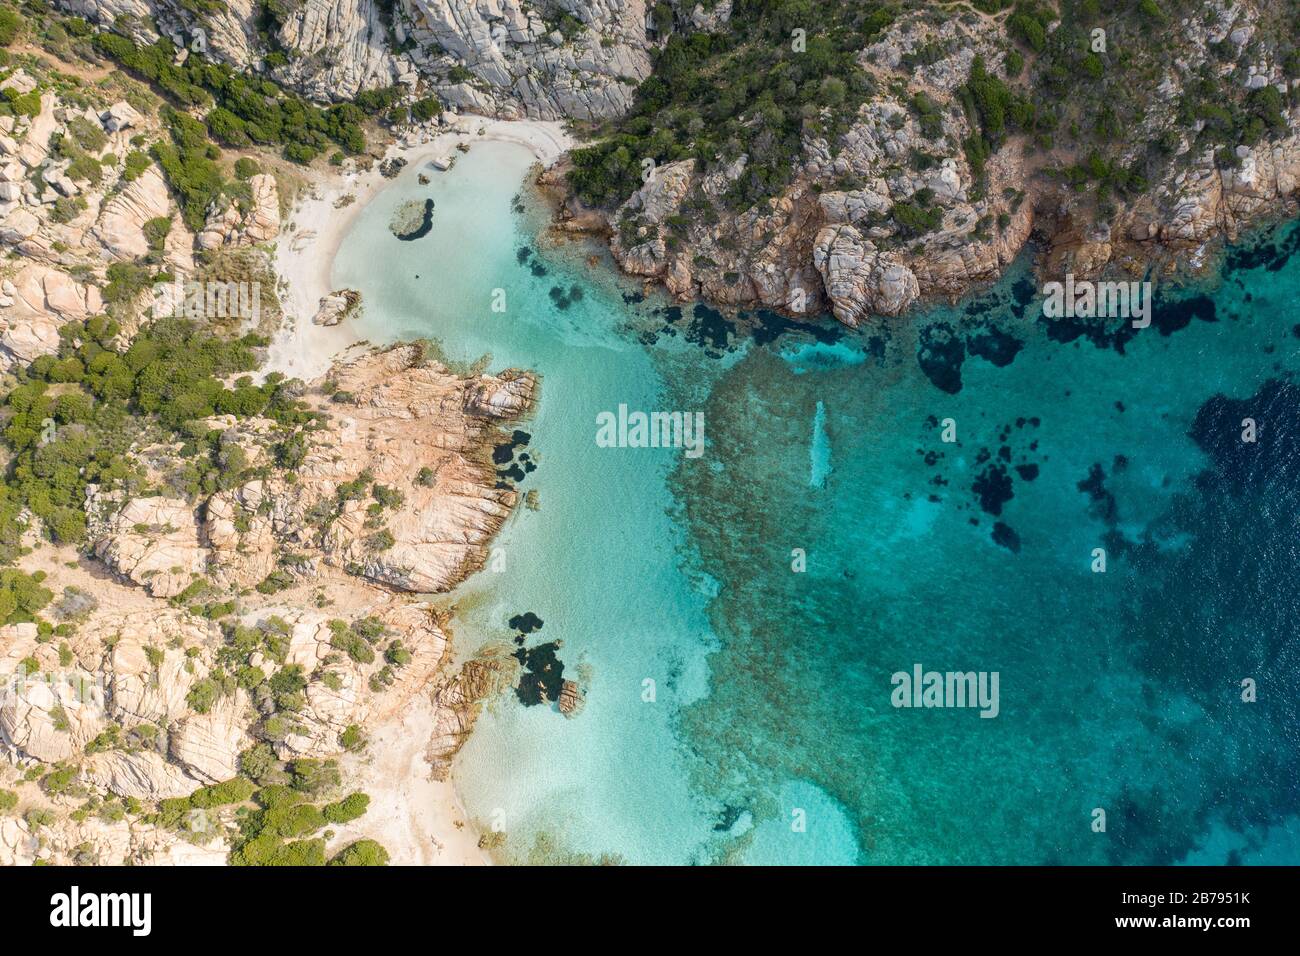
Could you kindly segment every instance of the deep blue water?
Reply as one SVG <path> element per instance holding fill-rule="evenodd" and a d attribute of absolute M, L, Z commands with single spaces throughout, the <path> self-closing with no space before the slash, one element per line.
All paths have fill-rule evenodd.
<path fill-rule="evenodd" d="M 528 861 L 615 858 L 633 862 L 1126 863 L 1300 861 L 1297 618 L 1300 478 L 1296 227 L 1285 225 L 1231 250 L 1214 282 L 1163 295 L 1149 329 L 1043 320 L 1026 260 L 993 288 L 964 302 L 853 334 L 826 320 L 796 324 L 762 312 L 737 316 L 648 296 L 571 250 L 546 251 L 515 193 L 527 159 L 513 146 L 485 143 L 422 191 L 411 168 L 364 213 L 335 266 L 335 282 L 363 289 L 369 338 L 434 335 L 453 358 L 532 367 L 543 374 L 542 404 L 527 429 L 539 510 L 520 509 L 498 541 L 502 562 L 455 592 L 460 652 L 512 643 L 511 617 L 532 611 L 544 624 L 521 638 L 532 650 L 559 638 L 558 661 L 587 688 L 587 707 L 574 719 L 510 695 L 488 709 L 457 764 L 456 777 L 477 823 L 507 831 L 505 856 Z M 597 448 L 595 417 L 622 404 L 645 410 L 703 410 L 708 447 L 698 460 L 671 449 Z M 892 707 L 892 674 L 923 669 L 999 673 L 999 714 L 984 720 L 975 709 Z M 405 244 L 384 233 L 392 206 L 427 193 L 438 199 L 431 235 Z M 511 304 L 503 315 L 488 306 L 498 288 Z M 1253 419 L 1257 441 L 1243 442 L 1243 419 Z"/>

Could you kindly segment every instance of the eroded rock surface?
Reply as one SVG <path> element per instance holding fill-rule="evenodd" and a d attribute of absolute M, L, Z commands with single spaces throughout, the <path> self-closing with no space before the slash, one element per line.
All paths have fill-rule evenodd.
<path fill-rule="evenodd" d="M 108 519 L 106 531 L 94 542 L 94 553 L 116 572 L 160 598 L 172 597 L 182 592 L 207 566 L 206 554 L 199 544 L 198 526 L 193 508 L 186 501 L 164 498 L 136 498 L 127 502 Z M 102 507 L 96 502 L 91 507 Z"/>

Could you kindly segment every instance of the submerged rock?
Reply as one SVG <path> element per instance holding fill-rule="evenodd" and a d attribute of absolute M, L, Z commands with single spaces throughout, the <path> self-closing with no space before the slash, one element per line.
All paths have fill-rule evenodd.
<path fill-rule="evenodd" d="M 557 653 L 561 644 L 557 641 L 542 644 L 530 649 L 521 648 L 514 655 L 524 669 L 516 689 L 516 694 L 520 702 L 526 706 L 533 706 L 547 702 L 559 702 L 565 682 L 563 677 L 564 665 L 559 659 Z"/>

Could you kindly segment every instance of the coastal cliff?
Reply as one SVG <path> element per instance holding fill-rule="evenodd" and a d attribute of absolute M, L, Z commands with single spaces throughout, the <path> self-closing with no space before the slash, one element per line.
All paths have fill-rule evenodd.
<path fill-rule="evenodd" d="M 1300 178 L 1300 70 L 1286 9 L 1266 1 L 1230 4 L 1213 0 L 1132 11 L 1001 3 L 928 7 L 899 14 L 884 26 L 864 30 L 825 77 L 807 65 L 814 52 L 774 54 L 766 67 L 782 77 L 717 110 L 711 100 L 680 95 L 700 74 L 742 70 L 749 51 L 726 40 L 683 42 L 662 87 L 640 99 L 629 118 L 602 128 L 603 138 L 542 179 L 566 192 L 559 228 L 604 233 L 622 270 L 662 284 L 678 298 L 812 315 L 828 309 L 849 327 L 900 314 L 921 300 L 954 300 L 997 277 L 1032 237 L 1047 250 L 1039 265 L 1044 277 L 1167 274 L 1204 264 L 1207 245 L 1235 237 L 1252 222 L 1293 211 Z M 830 19 L 824 29 L 859 29 Z"/>

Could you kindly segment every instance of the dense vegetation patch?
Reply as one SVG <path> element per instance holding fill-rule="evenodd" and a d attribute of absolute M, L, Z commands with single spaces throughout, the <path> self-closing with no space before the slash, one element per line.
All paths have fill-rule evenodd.
<path fill-rule="evenodd" d="M 54 594 L 42 585 L 46 575 L 42 570 L 30 575 L 20 570 L 10 568 L 0 571 L 0 625 L 37 621 L 36 615 L 49 604 Z"/>
<path fill-rule="evenodd" d="M 714 33 L 673 33 L 655 57 L 653 74 L 639 86 L 631 112 L 602 129 L 603 141 L 573 153 L 572 185 L 583 200 L 596 206 L 623 202 L 641 184 L 644 159 L 661 164 L 694 157 L 706 163 L 748 155 L 748 164 L 725 198 L 741 210 L 778 193 L 792 180 L 803 134 L 825 137 L 832 146 L 849 126 L 859 106 L 874 92 L 871 78 L 856 65 L 855 55 L 894 20 L 894 4 L 861 0 L 825 3 L 808 0 L 737 0 L 728 28 Z"/>
<path fill-rule="evenodd" d="M 306 164 L 335 144 L 352 154 L 363 152 L 367 144 L 362 127 L 366 115 L 361 104 L 341 103 L 322 109 L 271 82 L 191 54 L 181 65 L 175 65 L 176 47 L 166 38 L 144 47 L 119 34 L 104 32 L 95 36 L 95 48 L 136 74 L 153 82 L 179 107 L 208 108 L 206 126 L 218 141 L 228 146 L 280 145 L 287 159 Z"/>
<path fill-rule="evenodd" d="M 1112 210 L 1112 196 L 1138 194 L 1175 158 L 1185 137 L 1192 142 L 1192 155 L 1200 155 L 1206 147 L 1215 148 L 1220 165 L 1236 164 L 1235 148 L 1240 145 L 1251 146 L 1286 129 L 1283 112 L 1288 107 L 1287 96 L 1271 86 L 1248 91 L 1241 80 L 1254 58 L 1250 43 L 1239 48 L 1229 40 L 1211 46 L 1211 56 L 1185 84 L 1172 121 L 1161 135 L 1137 136 L 1164 102 L 1156 90 L 1168 79 L 1172 54 L 1184 33 L 1180 24 L 1187 18 L 1204 19 L 1205 7 L 1190 0 L 1066 0 L 1059 5 L 1059 22 L 1049 33 L 1048 26 L 1058 19 L 1058 10 L 1035 0 L 1019 0 L 1007 22 L 1008 34 L 1037 61 L 1030 74 L 1034 112 L 1032 129 L 1041 149 L 1065 148 L 1080 158 L 1060 172 L 1077 190 L 1094 189 L 1103 216 Z M 1300 9 L 1293 4 L 1281 16 L 1283 22 L 1258 24 L 1256 31 L 1282 40 L 1280 59 L 1286 76 L 1300 76 L 1296 37 L 1300 37 Z M 1217 70 L 1230 63 L 1237 69 L 1220 78 Z"/>
<path fill-rule="evenodd" d="M 255 333 L 231 340 L 211 333 L 184 319 L 160 319 L 146 326 L 124 347 L 118 347 L 118 324 L 103 316 L 62 326 L 59 353 L 39 357 L 18 373 L 18 383 L 3 401 L 3 441 L 13 455 L 0 490 L 0 513 L 25 507 L 40 518 L 55 541 L 80 542 L 86 530 L 84 502 L 88 484 L 122 489 L 135 496 L 165 491 L 196 496 L 233 486 L 248 470 L 243 451 L 224 442 L 222 433 L 201 421 L 214 415 L 268 416 L 288 430 L 312 420 L 276 373 L 257 386 L 246 376 L 228 385 L 222 380 L 258 367 L 257 351 L 266 341 Z M 177 468 L 167 489 L 152 488 L 125 452 L 137 440 L 179 445 Z M 17 552 L 19 524 L 5 521 L 0 532 L 0 558 L 12 560 Z"/>
<path fill-rule="evenodd" d="M 197 790 L 188 797 L 161 800 L 150 821 L 193 838 L 208 839 L 217 825 L 215 810 L 235 805 L 235 829 L 230 860 L 233 865 L 266 866 L 375 865 L 386 865 L 389 856 L 382 846 L 369 839 L 351 844 L 331 859 L 326 858 L 326 839 L 332 831 L 313 836 L 328 826 L 352 822 L 365 814 L 371 800 L 365 793 L 354 792 L 337 801 L 318 806 L 313 801 L 324 792 L 338 787 L 339 779 L 335 761 L 303 759 L 284 765 L 267 752 L 254 759 L 244 758 L 245 773 L 254 767 L 260 779 L 244 775 Z"/>

